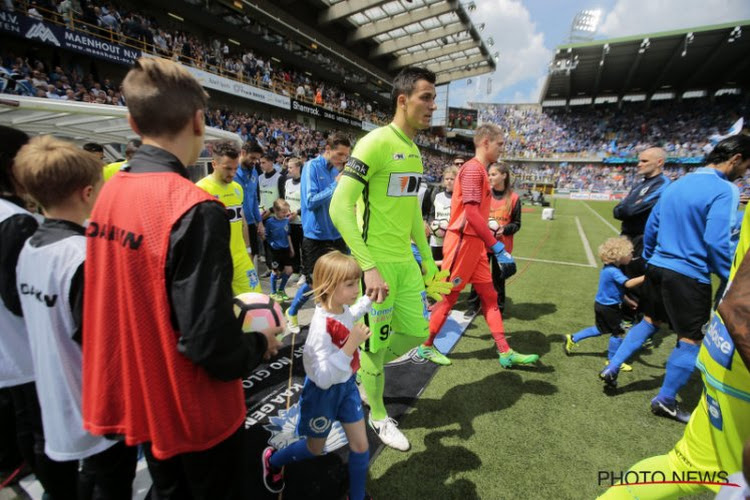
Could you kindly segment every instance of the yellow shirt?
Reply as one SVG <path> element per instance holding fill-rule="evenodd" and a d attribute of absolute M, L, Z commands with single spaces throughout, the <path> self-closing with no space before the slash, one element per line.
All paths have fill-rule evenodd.
<path fill-rule="evenodd" d="M 197 182 L 198 186 L 208 192 L 225 205 L 230 218 L 230 251 L 232 256 L 234 272 L 233 277 L 233 290 L 236 295 L 247 292 L 261 292 L 259 281 L 258 277 L 247 251 L 243 235 L 243 227 L 244 223 L 242 206 L 243 194 L 243 188 L 236 182 L 225 184 L 218 181 L 210 174 Z"/>
<path fill-rule="evenodd" d="M 106 182 L 119 171 L 120 171 L 125 164 L 128 162 L 124 160 L 125 161 L 120 161 L 108 164 L 103 167 L 103 180 Z"/>

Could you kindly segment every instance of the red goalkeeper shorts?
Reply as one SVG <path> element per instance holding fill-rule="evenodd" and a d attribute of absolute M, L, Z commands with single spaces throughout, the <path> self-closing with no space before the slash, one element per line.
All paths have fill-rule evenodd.
<path fill-rule="evenodd" d="M 444 240 L 442 270 L 450 270 L 450 280 L 453 285 L 453 291 L 460 291 L 469 283 L 492 283 L 492 277 L 487 256 L 487 250 L 484 243 L 480 238 L 451 231 L 448 231 Z"/>

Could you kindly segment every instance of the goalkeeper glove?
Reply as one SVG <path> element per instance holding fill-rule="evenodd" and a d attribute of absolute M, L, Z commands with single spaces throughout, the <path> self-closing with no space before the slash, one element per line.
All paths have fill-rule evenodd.
<path fill-rule="evenodd" d="M 436 301 L 442 300 L 444 295 L 446 295 L 450 293 L 453 287 L 452 283 L 448 279 L 450 274 L 449 270 L 445 270 L 436 272 L 431 279 L 425 279 L 425 283 L 426 293 L 428 296 Z"/>
<path fill-rule="evenodd" d="M 435 275 L 439 270 L 437 266 L 432 258 L 424 259 L 424 257 L 421 264 L 421 268 L 425 285 L 428 281 L 433 279 Z"/>
<path fill-rule="evenodd" d="M 516 273 L 517 268 L 514 260 L 510 253 L 507 252 L 503 243 L 498 241 L 491 248 L 491 249 L 498 264 L 502 280 L 503 279 L 508 279 Z"/>

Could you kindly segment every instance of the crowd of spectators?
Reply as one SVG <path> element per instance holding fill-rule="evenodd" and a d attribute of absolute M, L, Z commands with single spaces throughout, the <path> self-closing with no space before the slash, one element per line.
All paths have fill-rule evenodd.
<path fill-rule="evenodd" d="M 17 57 L 10 53 L 1 53 L 0 80 L 3 84 L 3 92 L 36 97 L 125 106 L 119 83 L 107 78 L 100 78 L 78 66 L 65 67 L 57 66 L 53 67 L 40 61 Z M 313 130 L 300 123 L 281 119 L 263 119 L 256 114 L 217 108 L 207 111 L 206 125 L 238 133 L 243 141 L 254 140 L 283 156 L 310 157 L 317 155 L 325 145 L 325 138 L 322 132 Z M 422 150 L 426 176 L 431 183 L 441 178 L 443 168 L 451 160 L 447 154 Z M 416 140 L 424 147 L 445 149 L 445 143 L 436 135 L 420 134 Z"/>
<path fill-rule="evenodd" d="M 71 28 L 87 32 L 192 66 L 273 91 L 279 94 L 310 102 L 326 108 L 377 123 L 383 123 L 388 117 L 377 104 L 363 99 L 356 93 L 348 92 L 333 84 L 314 80 L 307 73 L 284 66 L 269 56 L 260 55 L 216 37 L 206 39 L 171 26 L 161 26 L 154 17 L 129 10 L 112 2 L 97 5 L 88 0 L 3 0 L 2 6 L 7 10 L 20 10 L 30 17 L 65 24 Z M 246 17 L 239 18 L 235 16 L 227 18 L 267 41 L 278 45 L 341 76 L 341 80 L 356 81 L 357 77 L 327 56 L 297 44 Z M 200 1 L 195 7 L 202 9 Z"/>
<path fill-rule="evenodd" d="M 4 78 L 7 84 L 6 92 L 57 99 L 119 105 L 125 104 L 119 88 L 119 84 L 107 78 L 100 78 L 78 66 L 64 68 L 60 66 L 51 67 L 39 61 L 31 61 L 6 53 L 1 55 L 0 79 Z M 266 119 L 257 114 L 223 109 L 210 109 L 206 115 L 206 125 L 235 132 L 244 140 L 255 140 L 270 151 L 282 157 L 292 156 L 306 158 L 315 157 L 324 147 L 325 137 L 323 132 L 313 130 L 300 123 L 276 118 Z M 606 192 L 626 191 L 636 178 L 636 168 L 632 166 L 607 166 L 563 162 L 558 164 L 526 164 L 522 167 L 514 166 L 514 174 L 520 183 L 552 184 L 557 190 L 562 189 Z M 457 145 L 451 144 L 452 154 L 439 152 L 446 147 L 440 136 L 433 134 L 420 134 L 416 140 L 423 148 L 422 152 L 426 181 L 438 182 L 444 169 L 456 154 Z M 667 165 L 665 171 L 669 177 L 676 178 L 687 172 L 688 167 Z M 509 156 L 517 156 L 510 141 Z M 742 184 L 744 191 L 750 191 L 750 185 Z M 463 156 L 471 156 L 467 150 Z"/>
<path fill-rule="evenodd" d="M 584 191 L 604 193 L 625 193 L 638 181 L 637 167 L 633 164 L 612 166 L 608 165 L 573 163 L 562 162 L 553 164 L 531 164 L 513 165 L 512 169 L 517 189 L 542 185 L 551 186 L 557 191 Z M 667 164 L 663 169 L 663 173 L 673 181 L 695 169 L 697 166 Z M 735 182 L 742 193 L 746 194 L 750 193 L 750 178 L 746 177 Z"/>
<path fill-rule="evenodd" d="M 0 91 L 11 94 L 36 97 L 103 104 L 124 105 L 124 99 L 120 90 L 120 85 L 108 78 L 102 78 L 90 72 L 85 71 L 83 67 L 77 65 L 64 67 L 60 65 L 52 66 L 41 61 L 16 56 L 8 52 L 2 52 L 0 56 Z"/>
<path fill-rule="evenodd" d="M 620 109 L 616 105 L 578 106 L 569 110 L 528 105 L 479 104 L 479 122 L 496 122 L 505 131 L 507 156 L 516 158 L 634 156 L 649 145 L 662 145 L 670 156 L 688 157 L 702 156 L 709 136 L 725 132 L 738 117 L 747 114 L 747 105 L 734 95 L 714 99 L 692 99 L 683 102 L 655 101 L 649 106 L 644 103 L 625 103 Z M 191 34 L 158 26 L 154 19 L 121 8 L 112 3 L 97 5 L 84 0 L 34 0 L 27 3 L 2 0 L 5 9 L 23 8 L 30 17 L 65 23 L 75 29 L 94 30 L 98 36 L 116 36 L 120 42 L 141 44 L 155 53 L 257 85 L 364 119 L 383 123 L 388 117 L 370 103 L 335 87 L 311 80 L 309 75 L 271 64 L 273 60 L 254 54 L 251 50 L 239 51 L 216 38 L 205 41 Z M 2 53 L 0 88 L 2 92 L 56 99 L 117 105 L 125 105 L 118 83 L 75 66 L 71 67 L 55 66 Z M 299 123 L 278 119 L 265 120 L 253 114 L 213 108 L 206 115 L 208 125 L 236 132 L 245 140 L 255 140 L 283 156 L 313 157 L 323 148 L 324 135 Z M 523 181 L 552 183 L 558 189 L 605 191 L 627 190 L 634 180 L 635 168 L 561 163 L 557 166 L 542 165 L 524 168 L 517 173 Z M 471 154 L 465 145 L 447 144 L 443 136 L 425 131 L 415 139 L 423 149 L 426 179 L 430 182 L 438 182 L 444 167 L 450 163 L 450 155 Z M 276 36 L 247 18 L 250 29 L 272 39 Z M 667 167 L 668 176 L 677 177 L 685 173 L 684 167 Z M 279 37 L 278 41 L 292 51 L 294 43 Z M 322 56 L 306 49 L 313 58 Z"/>
<path fill-rule="evenodd" d="M 509 156 L 524 158 L 563 157 L 568 156 L 601 157 L 612 156 L 633 157 L 646 147 L 658 145 L 664 148 L 670 156 L 685 157 L 704 156 L 704 147 L 711 135 L 725 133 L 739 116 L 747 115 L 748 105 L 742 103 L 738 96 L 723 96 L 712 101 L 706 98 L 691 99 L 678 102 L 674 100 L 654 101 L 649 105 L 644 102 L 624 103 L 620 109 L 615 103 L 592 106 L 575 106 L 568 110 L 561 108 L 543 108 L 531 105 L 475 104 L 479 111 L 479 123 L 490 122 L 498 124 L 505 132 Z"/>

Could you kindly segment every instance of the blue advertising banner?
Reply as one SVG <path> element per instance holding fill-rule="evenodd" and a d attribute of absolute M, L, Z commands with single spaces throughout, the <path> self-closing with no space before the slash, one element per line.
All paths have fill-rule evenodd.
<path fill-rule="evenodd" d="M 119 64 L 129 65 L 142 55 L 142 51 L 104 40 L 86 33 L 71 30 L 65 27 L 43 21 L 12 12 L 0 11 L 0 33 L 9 34 L 55 46 L 63 49 L 70 50 Z"/>

